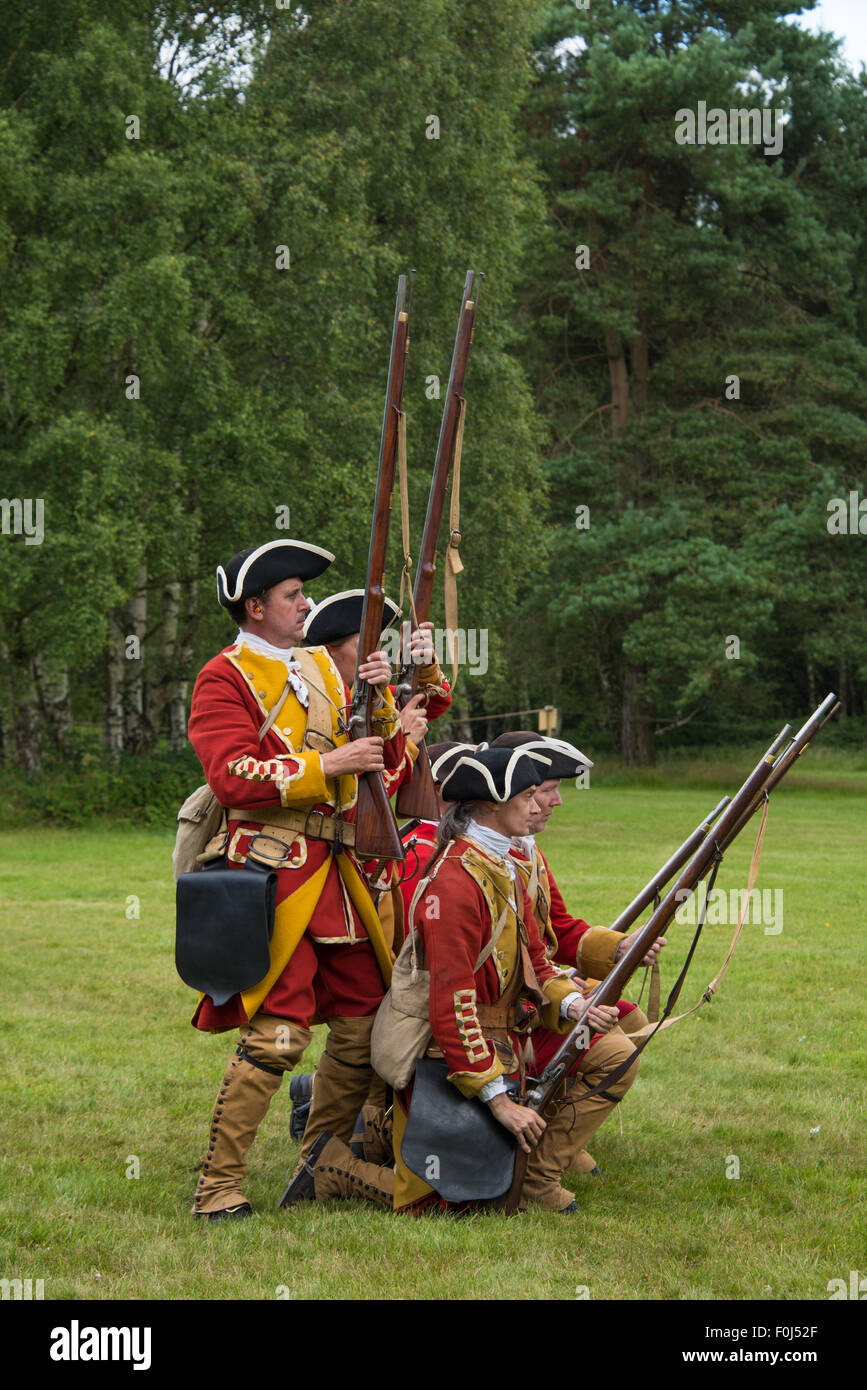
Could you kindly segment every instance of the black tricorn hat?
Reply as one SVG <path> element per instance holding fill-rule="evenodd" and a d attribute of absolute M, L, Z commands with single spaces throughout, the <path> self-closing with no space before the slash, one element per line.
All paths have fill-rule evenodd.
<path fill-rule="evenodd" d="M 491 748 L 520 748 L 540 752 L 550 760 L 550 769 L 545 775 L 545 780 L 578 776 L 582 770 L 595 766 L 577 747 L 564 740 L 523 730 L 503 733 L 491 742 Z"/>
<path fill-rule="evenodd" d="M 475 753 L 476 745 L 452 741 L 444 741 L 426 745 L 433 778 L 436 783 L 442 782 L 453 764 L 456 755 L 461 753 L 470 754 Z"/>
<path fill-rule="evenodd" d="M 284 580 L 294 578 L 306 581 L 317 577 L 334 561 L 334 555 L 320 547 L 288 538 L 268 542 L 256 547 L 250 547 L 233 556 L 226 566 L 218 566 L 216 572 L 218 601 L 225 607 L 256 595 Z"/>
<path fill-rule="evenodd" d="M 345 638 L 360 632 L 365 589 L 354 589 L 335 594 L 323 600 L 312 608 L 306 619 L 303 630 L 304 642 L 310 647 L 339 642 Z M 383 629 L 399 616 L 401 610 L 392 600 L 385 598 L 383 616 Z"/>
<path fill-rule="evenodd" d="M 487 748 L 465 752 L 451 763 L 440 786 L 440 796 L 447 801 L 493 801 L 504 803 L 521 792 L 544 781 L 548 775 L 549 761 L 547 757 L 533 750 L 498 748 Z"/>

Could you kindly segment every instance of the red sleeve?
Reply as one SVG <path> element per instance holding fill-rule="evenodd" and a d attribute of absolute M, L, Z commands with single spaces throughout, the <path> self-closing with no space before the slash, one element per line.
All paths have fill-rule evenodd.
<path fill-rule="evenodd" d="M 429 666 L 419 668 L 417 690 L 424 698 L 423 709 L 428 720 L 435 720 L 447 711 L 453 702 L 451 688 L 436 660 Z"/>
<path fill-rule="evenodd" d="M 187 732 L 203 768 L 207 782 L 223 806 L 281 803 L 280 787 L 284 771 L 289 782 L 303 775 L 306 759 L 268 756 L 269 735 L 261 745 L 257 734 L 262 715 L 235 677 L 232 665 L 218 657 L 206 665 L 200 673 L 195 684 Z M 246 757 L 268 769 L 273 764 L 273 777 L 253 779 L 231 773 L 228 766 Z M 318 764 L 319 754 L 312 756 Z"/>
<path fill-rule="evenodd" d="M 405 936 L 409 931 L 409 913 L 413 895 L 420 880 L 424 875 L 436 849 L 436 841 L 417 836 L 417 842 L 407 856 L 405 876 L 399 885 L 404 904 L 404 926 Z M 408 836 L 402 836 L 404 844 L 414 833 L 418 836 L 418 832 L 413 832 Z M 416 854 L 418 858 L 417 866 L 415 858 Z"/>
<path fill-rule="evenodd" d="M 426 701 L 425 712 L 428 721 L 435 720 L 447 712 L 452 703 L 452 695 L 448 681 L 443 680 L 443 688 L 445 693 L 432 692 Z"/>
<path fill-rule="evenodd" d="M 464 1094 L 474 1094 L 488 1080 L 502 1074 L 503 1068 L 492 1045 L 485 1040 L 479 1027 L 476 1010 L 478 982 L 474 975 L 474 966 L 490 934 L 490 915 L 482 891 L 460 865 L 447 858 L 441 861 L 434 878 L 420 899 L 415 912 L 415 923 L 422 936 L 430 979 L 429 1018 L 434 1037 L 448 1064 L 450 1079 L 465 1078 Z"/>
<path fill-rule="evenodd" d="M 390 795 L 403 779 L 403 772 L 408 759 L 406 748 L 407 741 L 402 729 L 398 728 L 390 739 L 384 741 L 383 756 L 386 770 L 385 777 L 386 786 Z"/>
<path fill-rule="evenodd" d="M 590 929 L 590 925 L 582 919 L 574 917 L 569 913 L 550 868 L 543 856 L 548 875 L 551 894 L 550 916 L 549 921 L 558 943 L 554 958 L 558 964 L 575 967 L 578 943 L 583 933 Z"/>

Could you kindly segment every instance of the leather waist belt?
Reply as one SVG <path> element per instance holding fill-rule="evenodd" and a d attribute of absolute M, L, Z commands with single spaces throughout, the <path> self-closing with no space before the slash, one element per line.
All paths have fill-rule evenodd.
<path fill-rule="evenodd" d="M 335 818 L 319 811 L 298 811 L 288 808 L 269 806 L 252 806 L 244 808 L 230 808 L 227 813 L 229 819 L 249 823 L 261 823 L 262 829 L 257 834 L 272 835 L 280 841 L 282 832 L 289 830 L 310 838 L 334 842 L 336 825 L 340 824 L 340 838 L 343 845 L 352 849 L 355 844 L 355 824 L 344 821 L 337 822 Z"/>
<path fill-rule="evenodd" d="M 519 999 L 516 1003 L 508 1004 L 501 1002 L 493 1005 L 477 1004 L 476 1011 L 481 1031 L 488 1040 L 498 1037 L 504 1038 L 506 1031 L 528 1032 L 541 1024 L 541 1013 L 533 1000 Z"/>
<path fill-rule="evenodd" d="M 476 1009 L 479 1025 L 484 1036 L 491 1040 L 499 1036 L 504 1041 L 507 1030 L 514 1029 L 525 1030 L 535 1028 L 541 1021 L 541 1010 L 548 1002 L 539 986 L 522 933 L 519 936 L 519 953 L 514 972 L 503 994 L 495 1004 L 477 1003 Z"/>
<path fill-rule="evenodd" d="M 477 1003 L 476 1008 L 476 1013 L 481 1030 L 500 1030 L 514 1027 L 516 1011 L 514 1004 L 505 1003 L 489 1004 Z"/>

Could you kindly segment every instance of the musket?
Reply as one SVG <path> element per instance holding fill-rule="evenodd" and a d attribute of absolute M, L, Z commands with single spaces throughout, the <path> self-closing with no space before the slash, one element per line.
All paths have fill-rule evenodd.
<path fill-rule="evenodd" d="M 587 1007 L 616 1004 L 633 973 L 638 969 L 652 944 L 663 934 L 679 909 L 766 798 L 771 787 L 778 784 L 834 711 L 837 697 L 830 693 L 793 738 L 789 739 L 790 725 L 786 725 L 749 776 L 661 902 L 642 927 L 631 935 L 627 948 L 606 977 L 585 996 Z M 519 1102 L 540 1113 L 549 1105 L 562 1081 L 568 1076 L 587 1046 L 587 1029 L 582 1019 L 574 1028 L 528 1092 Z M 528 1155 L 516 1147 L 515 1170 L 510 1190 L 494 1205 L 508 1213 L 516 1209 L 521 1195 Z"/>
<path fill-rule="evenodd" d="M 729 797 L 725 796 L 676 851 L 611 925 L 611 930 L 626 933 L 648 905 L 657 898 L 661 890 L 674 874 L 682 868 L 705 838 L 713 824 L 730 801 Z"/>
<path fill-rule="evenodd" d="M 685 864 L 729 801 L 730 797 L 724 797 L 706 819 L 681 846 L 611 925 L 612 930 L 626 932 L 647 906 L 657 898 L 662 887 Z M 802 728 L 791 739 L 788 745 L 776 760 L 766 783 L 751 805 L 745 809 L 743 817 L 732 837 L 739 832 L 756 811 L 764 799 L 803 753 L 811 740 L 841 707 L 832 693 L 822 703 Z"/>
<path fill-rule="evenodd" d="M 436 554 L 455 442 L 482 275 L 470 269 L 466 275 L 427 508 L 413 594 L 415 613 L 418 623 L 427 621 L 430 611 L 436 567 Z M 400 817 L 438 820 L 440 815 L 426 748 L 422 743 L 409 780 L 400 787 L 395 801 Z M 399 673 L 396 688 L 398 708 L 403 708 L 417 691 L 418 668 L 409 656 L 407 643 L 403 652 L 404 660 Z M 449 544 L 456 540 L 451 535 Z"/>
<path fill-rule="evenodd" d="M 385 596 L 384 582 L 390 514 L 394 481 L 406 359 L 409 345 L 409 312 L 406 303 L 407 276 L 401 275 L 398 281 L 374 507 L 355 676 L 348 724 L 349 738 L 353 740 L 371 735 L 374 691 L 368 682 L 359 678 L 358 671 L 363 662 L 380 648 Z M 372 771 L 358 774 L 358 791 L 355 824 L 356 852 L 366 858 L 404 860 L 405 853 L 381 772 Z"/>
<path fill-rule="evenodd" d="M 767 785 L 744 814 L 742 821 L 733 833 L 738 833 L 755 812 L 763 799 L 782 779 L 803 754 L 812 739 L 834 715 L 841 706 L 834 693 L 829 693 L 797 733 L 791 740 L 788 746 L 776 761 Z"/>

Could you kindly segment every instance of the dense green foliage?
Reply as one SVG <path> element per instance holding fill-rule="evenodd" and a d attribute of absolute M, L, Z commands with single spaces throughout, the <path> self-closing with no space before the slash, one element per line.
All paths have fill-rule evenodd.
<path fill-rule="evenodd" d="M 240 73 L 213 60 L 197 83 L 189 79 L 208 35 L 187 34 L 163 9 L 68 6 L 56 35 L 24 17 L 7 36 L 2 146 L 7 167 L 0 218 L 4 281 L 2 375 L 6 406 L 0 460 L 6 496 L 44 499 L 45 541 L 28 547 L 20 534 L 2 537 L 14 573 L 0 600 L 8 665 L 3 715 L 20 758 L 36 766 L 35 727 L 58 742 L 73 718 L 99 720 L 112 699 L 120 712 L 113 746 L 151 747 L 176 689 L 232 632 L 212 601 L 214 565 L 246 544 L 287 530 L 331 547 L 339 559 L 318 592 L 359 582 L 364 569 L 396 274 L 419 265 L 406 404 L 413 448 L 413 497 L 417 525 L 426 497 L 441 404 L 426 395 L 427 377 L 447 375 L 465 265 L 486 267 L 485 328 L 473 365 L 473 449 L 479 463 L 466 497 L 467 563 L 474 575 L 463 623 L 501 628 L 542 536 L 526 497 L 539 468 L 537 424 L 520 370 L 510 354 L 515 280 L 526 226 L 543 211 L 511 126 L 529 83 L 529 31 L 520 6 L 440 4 L 407 3 L 318 4 L 308 24 L 299 13 L 249 5 L 251 65 Z M 154 27 L 162 15 L 163 66 L 156 66 Z M 173 72 L 167 48 L 180 46 L 186 63 Z M 438 139 L 427 138 L 430 113 L 441 122 Z"/>
<path fill-rule="evenodd" d="M 839 65 L 832 42 L 797 29 L 783 0 L 721 5 L 595 0 L 591 8 L 504 0 L 316 0 L 302 9 L 244 0 L 197 11 L 151 0 L 21 6 L 0 35 L 0 493 L 44 502 L 44 539 L 31 545 L 4 510 L 0 599 L 0 736 L 5 759 L 34 772 L 49 751 L 74 760 L 76 727 L 99 726 L 112 754 L 181 746 L 193 674 L 233 631 L 214 603 L 213 568 L 243 546 L 287 531 L 332 548 L 338 559 L 312 597 L 362 582 L 396 275 L 417 266 L 406 390 L 414 534 L 417 545 L 442 405 L 429 380 L 446 381 L 464 268 L 486 271 L 467 388 L 460 626 L 489 631 L 487 677 L 463 676 L 456 709 L 465 717 L 558 703 L 568 728 L 632 761 L 651 761 L 658 738 L 712 741 L 739 721 L 749 734 L 838 688 L 848 717 L 865 713 L 867 540 L 828 532 L 828 499 L 863 494 L 867 429 L 862 383 L 867 362 L 866 84 Z M 778 157 L 751 145 L 677 145 L 675 112 L 698 104 L 781 108 L 786 128 Z M 394 526 L 391 583 L 400 570 Z"/>
<path fill-rule="evenodd" d="M 154 749 L 144 758 L 138 751 L 122 750 L 116 757 L 93 745 L 93 740 L 75 733 L 65 741 L 62 758 L 52 763 L 45 759 L 41 768 L 24 779 L 15 765 L 0 766 L 0 828 L 20 824 L 23 816 L 32 821 L 44 821 L 70 828 L 78 828 L 97 819 L 105 825 L 170 829 L 175 823 L 179 807 L 203 779 L 200 765 L 190 745 L 175 752 Z"/>

